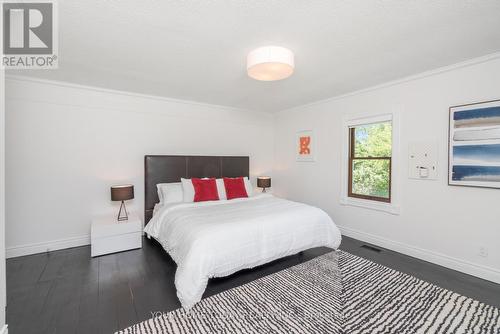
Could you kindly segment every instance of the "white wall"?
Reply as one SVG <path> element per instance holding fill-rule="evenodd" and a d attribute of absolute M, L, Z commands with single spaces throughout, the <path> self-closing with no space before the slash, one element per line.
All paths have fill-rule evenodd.
<path fill-rule="evenodd" d="M 251 176 L 271 173 L 273 158 L 273 127 L 271 115 L 208 105 L 103 90 L 52 82 L 29 80 L 17 77 L 8 77 L 6 84 L 6 113 L 7 135 L 6 169 L 7 215 L 6 226 L 7 256 L 14 256 L 89 243 L 90 220 L 92 215 L 107 212 L 117 213 L 119 203 L 110 202 L 109 185 L 125 182 L 135 184 L 136 198 L 127 203 L 127 207 L 143 215 L 144 189 L 143 168 L 144 154 L 249 155 Z"/>
<path fill-rule="evenodd" d="M 64 84 L 9 77 L 6 86 L 6 215 L 7 256 L 13 256 L 88 243 L 90 217 L 94 214 L 118 211 L 118 205 L 109 201 L 109 185 L 129 181 L 136 185 L 136 199 L 129 203 L 130 209 L 143 213 L 143 155 L 148 154 L 165 154 L 250 155 L 252 176 L 273 173 L 273 187 L 276 194 L 319 206 L 330 214 L 345 234 L 495 281 L 500 282 L 500 190 L 447 186 L 447 135 L 449 106 L 500 98 L 500 57 L 491 57 L 487 60 L 471 62 L 389 85 L 281 112 L 274 117 L 266 114 Z M 396 215 L 340 204 L 342 120 L 345 115 L 386 113 L 395 110 L 399 113 L 401 129 L 399 171 L 399 194 L 400 214 Z M 436 140 L 439 144 L 439 179 L 435 181 L 408 180 L 407 150 L 409 141 Z M 296 130 L 315 129 L 317 142 L 317 158 L 315 163 L 295 162 L 294 143 Z M 479 256 L 480 246 L 488 248 L 489 256 L 485 258 Z"/>
<path fill-rule="evenodd" d="M 6 277 L 5 254 L 5 102 L 5 73 L 3 69 L 0 69 L 0 333 L 7 333 L 5 322 L 6 292 Z"/>
<path fill-rule="evenodd" d="M 500 99 L 500 55 L 462 64 L 373 89 L 281 112 L 275 117 L 275 160 L 273 184 L 275 193 L 297 200 L 316 205 L 327 211 L 341 228 L 344 234 L 495 281 L 500 283 L 500 190 L 479 188 L 447 186 L 448 111 L 450 106 L 496 99 Z M 400 160 L 396 167 L 399 172 L 399 192 L 400 214 L 396 215 L 363 208 L 340 205 L 341 182 L 348 182 L 341 179 L 342 121 L 345 115 L 362 114 L 373 115 L 395 111 L 400 115 Z M 436 140 L 439 144 L 439 178 L 436 182 L 408 179 L 408 144 L 413 141 Z M 312 129 L 316 131 L 317 161 L 313 163 L 295 162 L 295 131 Z M 488 258 L 478 256 L 480 246 L 489 248 Z"/>

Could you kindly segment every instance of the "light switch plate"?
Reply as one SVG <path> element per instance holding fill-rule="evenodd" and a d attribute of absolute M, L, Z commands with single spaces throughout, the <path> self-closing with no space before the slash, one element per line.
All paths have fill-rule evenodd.
<path fill-rule="evenodd" d="M 434 180 L 438 178 L 438 146 L 437 142 L 429 141 L 427 142 L 411 142 L 409 145 L 409 178 L 425 180 Z"/>

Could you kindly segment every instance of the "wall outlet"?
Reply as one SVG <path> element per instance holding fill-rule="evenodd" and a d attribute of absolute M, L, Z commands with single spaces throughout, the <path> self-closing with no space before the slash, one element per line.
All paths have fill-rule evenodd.
<path fill-rule="evenodd" d="M 488 249 L 485 247 L 480 247 L 479 250 L 479 256 L 484 257 L 488 257 Z"/>

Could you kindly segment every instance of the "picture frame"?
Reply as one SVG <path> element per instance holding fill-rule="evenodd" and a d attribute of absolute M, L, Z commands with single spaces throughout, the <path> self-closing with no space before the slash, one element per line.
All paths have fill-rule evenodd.
<path fill-rule="evenodd" d="M 315 148 L 315 139 L 313 130 L 303 130 L 296 133 L 295 145 L 296 155 L 296 160 L 299 162 L 314 162 L 315 160 L 316 149 Z"/>
<path fill-rule="evenodd" d="M 489 101 L 449 107 L 449 122 L 448 185 L 463 186 L 493 188 L 500 189 L 500 100 Z"/>

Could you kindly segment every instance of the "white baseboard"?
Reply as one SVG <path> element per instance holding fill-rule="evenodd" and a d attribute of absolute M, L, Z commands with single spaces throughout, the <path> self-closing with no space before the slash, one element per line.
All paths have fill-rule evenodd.
<path fill-rule="evenodd" d="M 486 266 L 466 261 L 443 254 L 395 241 L 371 234 L 343 226 L 338 226 L 341 231 L 342 235 L 350 237 L 388 249 L 426 261 L 436 264 L 458 271 L 497 283 L 500 283 L 500 270 Z"/>
<path fill-rule="evenodd" d="M 6 323 L 0 330 L 0 334 L 8 334 L 8 327 Z"/>
<path fill-rule="evenodd" d="M 68 238 L 64 239 L 54 240 L 46 242 L 28 244 L 6 248 L 6 258 L 18 257 L 21 256 L 63 249 L 87 245 L 91 244 L 90 243 L 90 235 L 84 235 L 84 236 Z"/>

